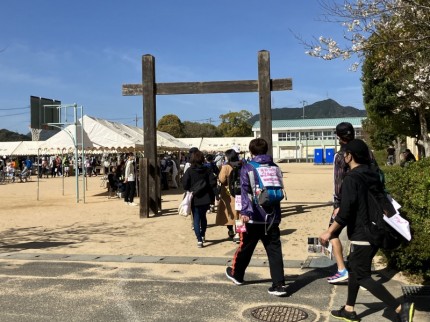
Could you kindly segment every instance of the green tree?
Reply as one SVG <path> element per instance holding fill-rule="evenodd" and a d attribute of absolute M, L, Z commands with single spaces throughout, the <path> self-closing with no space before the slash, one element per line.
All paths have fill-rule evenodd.
<path fill-rule="evenodd" d="M 338 59 L 348 59 L 354 56 L 359 58 L 361 62 L 369 55 L 374 55 L 375 63 L 374 67 L 379 79 L 386 79 L 393 83 L 398 91 L 396 95 L 400 98 L 392 108 L 393 113 L 413 114 L 418 117 L 420 134 L 417 138 L 424 149 L 426 156 L 430 156 L 430 142 L 427 121 L 430 105 L 430 30 L 429 26 L 430 16 L 430 7 L 427 0 L 362 0 L 358 1 L 348 0 L 340 2 L 329 0 L 320 0 L 326 12 L 326 21 L 340 23 L 345 28 L 344 41 L 339 43 L 330 37 L 319 37 L 316 43 L 305 43 L 309 55 L 327 60 Z M 359 62 L 352 64 L 353 69 L 357 67 Z"/>
<path fill-rule="evenodd" d="M 252 125 L 249 124 L 248 121 L 252 116 L 251 112 L 244 110 L 239 111 L 241 112 L 231 112 L 226 114 L 220 115 L 221 123 L 218 127 L 219 131 L 221 132 L 223 137 L 244 137 L 252 135 Z"/>
<path fill-rule="evenodd" d="M 185 137 L 184 126 L 180 119 L 175 115 L 173 114 L 167 114 L 162 117 L 159 121 L 157 125 L 157 130 L 161 131 L 166 132 L 175 137 L 176 138 L 180 138 Z"/>
<path fill-rule="evenodd" d="M 184 129 L 185 137 L 193 138 L 194 137 L 219 137 L 221 136 L 219 132 L 217 127 L 211 124 L 207 123 L 200 123 L 194 122 L 184 121 Z"/>
<path fill-rule="evenodd" d="M 367 114 L 367 118 L 363 125 L 365 132 L 369 134 L 373 148 L 378 149 L 384 149 L 395 142 L 398 148 L 406 136 L 416 137 L 419 133 L 418 119 L 411 110 L 406 110 L 396 111 L 393 107 L 399 106 L 401 99 L 397 96 L 398 88 L 392 80 L 394 73 L 391 77 L 377 76 L 375 64 L 375 54 L 369 54 L 366 57 L 362 69 L 362 76 L 364 101 Z"/>

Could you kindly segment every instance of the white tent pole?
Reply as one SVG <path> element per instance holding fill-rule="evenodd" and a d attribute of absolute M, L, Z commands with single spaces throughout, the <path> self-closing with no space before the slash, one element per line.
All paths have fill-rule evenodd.
<path fill-rule="evenodd" d="M 81 105 L 81 132 L 82 150 L 82 161 L 83 169 L 84 169 L 85 156 L 85 152 L 84 145 L 85 147 L 84 136 L 84 123 L 83 108 Z M 85 177 L 83 177 L 83 202 L 85 203 L 86 190 L 86 186 L 87 174 L 84 170 L 83 173 L 85 173 Z"/>
<path fill-rule="evenodd" d="M 77 105 L 75 102 L 74 107 L 74 111 L 75 131 L 75 136 L 74 140 L 75 150 L 75 168 L 76 188 L 76 202 L 79 203 L 79 177 L 78 158 L 78 134 L 77 136 L 78 130 L 78 126 L 77 109 Z"/>

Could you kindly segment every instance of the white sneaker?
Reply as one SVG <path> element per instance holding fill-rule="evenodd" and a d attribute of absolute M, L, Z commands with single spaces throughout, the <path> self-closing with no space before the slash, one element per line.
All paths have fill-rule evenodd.
<path fill-rule="evenodd" d="M 240 237 L 238 233 L 237 232 L 233 238 L 233 241 L 237 244 L 241 243 L 240 242 Z"/>
<path fill-rule="evenodd" d="M 133 206 L 138 206 L 138 204 L 133 202 L 129 203 L 128 204 L 128 205 Z"/>

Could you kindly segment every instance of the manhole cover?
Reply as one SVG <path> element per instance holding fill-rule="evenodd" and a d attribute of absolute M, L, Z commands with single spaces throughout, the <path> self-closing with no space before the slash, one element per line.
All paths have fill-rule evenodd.
<path fill-rule="evenodd" d="M 304 311 L 300 309 L 295 307 L 281 306 L 266 306 L 262 307 L 252 309 L 251 314 L 253 317 L 261 321 L 280 322 L 291 322 L 300 321 L 304 320 L 308 318 L 308 314 Z"/>

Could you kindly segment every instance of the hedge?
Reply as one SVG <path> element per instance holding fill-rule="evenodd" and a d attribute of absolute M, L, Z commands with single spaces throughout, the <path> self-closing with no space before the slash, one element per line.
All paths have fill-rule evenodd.
<path fill-rule="evenodd" d="M 410 222 L 412 236 L 412 240 L 403 244 L 400 248 L 393 251 L 384 251 L 389 266 L 411 274 L 420 276 L 426 281 L 430 281 L 430 208 L 430 157 L 422 160 L 415 162 L 403 168 L 399 166 L 380 166 L 385 174 L 386 188 L 396 201 L 402 206 L 400 210 L 401 215 Z"/>

